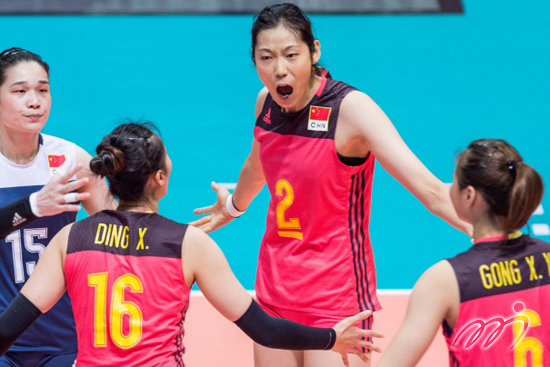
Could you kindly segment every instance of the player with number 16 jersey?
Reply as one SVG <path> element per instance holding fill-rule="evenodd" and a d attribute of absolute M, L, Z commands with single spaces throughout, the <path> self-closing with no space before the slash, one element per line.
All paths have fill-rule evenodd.
<path fill-rule="evenodd" d="M 125 358 L 137 366 L 183 365 L 183 324 L 189 300 L 190 289 L 185 284 L 182 266 L 182 243 L 188 225 L 176 223 L 155 213 L 139 213 L 116 211 L 104 211 L 74 224 L 70 231 L 64 270 L 68 291 L 72 301 L 77 327 L 79 349 L 77 365 L 88 366 L 108 366 L 115 365 Z M 143 299 L 156 300 L 144 303 Z"/>

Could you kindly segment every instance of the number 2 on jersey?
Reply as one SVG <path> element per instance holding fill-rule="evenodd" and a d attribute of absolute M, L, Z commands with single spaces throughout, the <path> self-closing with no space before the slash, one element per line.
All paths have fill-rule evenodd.
<path fill-rule="evenodd" d="M 124 294 L 127 287 L 131 293 L 143 293 L 143 285 L 139 278 L 132 274 L 126 274 L 121 276 L 114 282 L 111 296 L 110 323 L 110 330 L 111 338 L 116 345 L 124 350 L 133 347 L 140 341 L 142 334 L 143 315 L 140 309 L 135 303 L 124 300 Z M 94 347 L 107 347 L 107 302 L 108 272 L 88 274 L 88 286 L 95 288 L 94 323 Z M 127 334 L 124 334 L 123 327 L 125 316 L 129 325 Z"/>
<path fill-rule="evenodd" d="M 281 179 L 276 184 L 276 195 L 280 197 L 284 196 L 277 206 L 276 211 L 277 223 L 279 230 L 278 232 L 279 236 L 284 237 L 293 238 L 301 240 L 303 239 L 303 233 L 299 231 L 292 231 L 292 229 L 300 229 L 300 223 L 298 218 L 291 218 L 287 220 L 285 218 L 285 212 L 292 204 L 294 200 L 294 191 L 291 185 L 288 181 Z"/>

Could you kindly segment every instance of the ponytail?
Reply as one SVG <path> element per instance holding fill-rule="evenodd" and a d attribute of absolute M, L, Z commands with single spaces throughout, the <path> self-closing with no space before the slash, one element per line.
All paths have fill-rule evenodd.
<path fill-rule="evenodd" d="M 502 227 L 509 233 L 524 226 L 542 200 L 544 188 L 542 179 L 538 172 L 529 165 L 524 163 L 519 163 L 515 169 L 517 171 L 515 181 L 510 196 L 510 202 L 508 214 L 502 221 Z"/>
<path fill-rule="evenodd" d="M 543 192 L 543 183 L 540 175 L 529 165 L 524 163 L 517 150 L 505 141 L 493 139 L 481 139 L 473 142 L 459 155 L 456 172 L 458 185 L 461 190 L 470 185 L 480 192 L 488 205 L 488 213 L 499 226 L 508 233 L 512 233 L 525 225 L 542 200 Z"/>

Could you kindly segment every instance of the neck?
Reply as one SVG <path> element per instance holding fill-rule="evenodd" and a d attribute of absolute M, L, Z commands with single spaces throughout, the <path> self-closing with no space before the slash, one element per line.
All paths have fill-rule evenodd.
<path fill-rule="evenodd" d="M 158 213 L 158 201 L 153 201 L 155 202 L 146 201 L 148 202 L 138 203 L 121 202 L 118 207 L 117 210 L 121 211 L 134 212 L 141 212 Z"/>
<path fill-rule="evenodd" d="M 495 225 L 494 221 L 490 220 L 487 218 L 482 218 L 474 223 L 473 227 L 473 234 L 474 232 L 473 239 L 474 243 L 478 241 L 483 238 L 488 238 L 508 235 L 506 231 Z"/>
<path fill-rule="evenodd" d="M 32 162 L 38 153 L 39 147 L 39 133 L 24 133 L 6 129 L 5 125 L 0 124 L 0 152 L 9 160 L 17 164 L 26 164 Z"/>

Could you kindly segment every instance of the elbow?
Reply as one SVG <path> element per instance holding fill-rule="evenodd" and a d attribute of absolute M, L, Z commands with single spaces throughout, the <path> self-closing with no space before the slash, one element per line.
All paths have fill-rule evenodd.
<path fill-rule="evenodd" d="M 262 335 L 260 334 L 256 335 L 252 338 L 256 343 L 268 348 L 270 348 L 277 349 L 278 345 L 277 346 L 276 339 L 271 335 L 266 335 L 269 333 L 265 333 Z"/>
<path fill-rule="evenodd" d="M 438 185 L 434 185 L 428 189 L 425 195 L 423 202 L 426 207 L 430 212 L 439 217 L 444 216 L 445 210 L 450 200 L 449 187 L 445 184 L 440 181 Z"/>

